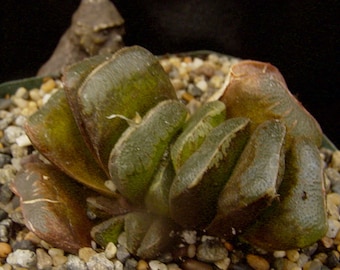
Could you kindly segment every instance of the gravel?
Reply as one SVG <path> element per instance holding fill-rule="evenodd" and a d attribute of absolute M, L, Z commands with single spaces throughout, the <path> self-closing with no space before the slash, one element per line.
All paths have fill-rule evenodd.
<path fill-rule="evenodd" d="M 333 152 L 328 149 L 321 149 L 320 154 L 324 159 L 327 198 L 329 217 L 329 229 L 325 237 L 310 247 L 296 250 L 266 252 L 245 246 L 240 243 L 232 243 L 204 235 L 200 235 L 195 231 L 183 231 L 180 236 L 182 240 L 178 247 L 177 251 L 172 254 L 164 254 L 156 260 L 146 261 L 131 256 L 124 246 L 124 235 L 121 236 L 118 244 L 110 243 L 104 250 L 99 248 L 94 243 L 93 248 L 82 248 L 77 255 L 68 254 L 51 246 L 30 232 L 24 225 L 17 197 L 10 191 L 9 186 L 15 175 L 21 169 L 20 160 L 34 151 L 28 139 L 23 130 L 25 119 L 41 107 L 55 91 L 62 86 L 61 81 L 48 78 L 39 89 L 27 89 L 20 87 L 13 96 L 0 99 L 0 270 L 14 269 L 18 268 L 23 269 L 131 269 L 172 270 L 181 269 L 185 270 L 194 269 L 268 269 L 272 268 L 281 270 L 290 269 L 298 270 L 327 269 L 340 269 L 339 255 L 340 247 L 340 217 L 339 213 L 340 203 L 340 151 Z M 160 59 L 162 65 L 170 77 L 180 99 L 193 111 L 215 93 L 223 89 L 230 66 L 239 59 L 211 53 L 202 57 L 185 55 L 173 56 L 165 56 Z"/>

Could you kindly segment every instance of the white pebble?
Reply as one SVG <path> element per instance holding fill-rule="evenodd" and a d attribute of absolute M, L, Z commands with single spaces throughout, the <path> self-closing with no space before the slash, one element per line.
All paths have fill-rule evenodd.
<path fill-rule="evenodd" d="M 328 226 L 329 224 L 328 230 L 326 236 L 330 238 L 335 238 L 340 228 L 340 222 L 336 220 L 328 219 Z"/>
<path fill-rule="evenodd" d="M 25 117 L 26 116 L 20 115 L 16 117 L 15 122 L 14 120 L 15 125 L 22 127 L 26 122 L 27 118 Z"/>
<path fill-rule="evenodd" d="M 204 61 L 200 58 L 195 57 L 191 65 L 193 69 L 196 69 L 203 65 Z"/>
<path fill-rule="evenodd" d="M 30 145 L 32 144 L 30 140 L 26 134 L 24 134 L 22 135 L 17 138 L 16 139 L 16 144 L 21 147 L 31 146 Z"/>
<path fill-rule="evenodd" d="M 197 81 L 196 86 L 202 90 L 202 91 L 206 91 L 208 89 L 208 85 L 206 81 L 204 80 L 202 80 L 198 82 Z"/>
<path fill-rule="evenodd" d="M 230 264 L 231 260 L 231 259 L 227 257 L 228 258 L 225 258 L 221 260 L 214 263 L 217 267 L 218 269 L 223 270 L 227 270 Z"/>
<path fill-rule="evenodd" d="M 166 265 L 163 263 L 159 261 L 155 260 L 151 260 L 149 263 L 150 269 L 153 270 L 166 270 L 168 269 Z"/>
<path fill-rule="evenodd" d="M 117 252 L 117 248 L 115 244 L 111 242 L 109 242 L 106 247 L 105 250 L 105 255 L 107 259 L 112 259 L 116 256 Z"/>
<path fill-rule="evenodd" d="M 117 270 L 123 270 L 124 268 L 124 267 L 123 263 L 118 260 L 116 260 L 115 262 L 114 260 L 113 266 L 114 264 L 114 268 L 112 269 Z"/>
<path fill-rule="evenodd" d="M 191 244 L 195 244 L 197 239 L 197 232 L 192 230 L 185 230 L 183 231 L 181 236 L 184 242 L 190 245 Z"/>
<path fill-rule="evenodd" d="M 286 256 L 286 251 L 276 250 L 278 251 L 274 251 L 273 254 L 273 256 L 276 258 L 282 258 Z"/>
<path fill-rule="evenodd" d="M 69 256 L 68 254 L 68 259 L 65 265 L 66 265 L 67 270 L 68 269 L 86 270 L 88 269 L 85 262 L 82 260 L 77 256 L 70 254 Z"/>
<path fill-rule="evenodd" d="M 25 134 L 24 129 L 20 127 L 14 126 L 10 125 L 12 126 L 8 126 L 4 131 L 4 137 L 7 142 L 11 144 L 15 143 L 17 138 Z"/>
<path fill-rule="evenodd" d="M 37 261 L 36 255 L 35 252 L 28 250 L 24 250 L 18 249 L 11 253 L 9 254 L 6 260 L 7 263 L 13 265 L 29 268 L 35 266 Z"/>
<path fill-rule="evenodd" d="M 19 87 L 15 93 L 15 97 L 21 98 L 25 96 L 27 93 L 27 89 L 23 87 L 20 87 L 20 89 Z"/>
<path fill-rule="evenodd" d="M 113 192 L 116 192 L 117 191 L 117 187 L 116 186 L 113 182 L 112 180 L 108 180 L 104 182 L 104 184 L 107 188 Z"/>

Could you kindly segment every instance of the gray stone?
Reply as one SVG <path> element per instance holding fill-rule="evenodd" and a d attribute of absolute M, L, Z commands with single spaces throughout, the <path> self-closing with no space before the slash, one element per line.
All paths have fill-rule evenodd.
<path fill-rule="evenodd" d="M 124 270 L 135 270 L 137 266 L 138 262 L 134 259 L 132 258 L 128 258 L 130 259 L 127 259 L 124 266 Z"/>
<path fill-rule="evenodd" d="M 9 126 L 4 130 L 4 137 L 5 141 L 11 144 L 12 144 L 16 142 L 16 138 L 20 137 L 21 135 L 25 134 L 25 130 L 24 132 L 23 128 L 16 126 L 11 126 L 13 125 Z"/>
<path fill-rule="evenodd" d="M 10 156 L 6 154 L 0 153 L 0 168 L 2 168 L 5 164 L 9 164 L 11 159 L 11 158 Z"/>
<path fill-rule="evenodd" d="M 77 256 L 71 254 L 67 257 L 68 259 L 65 265 L 66 265 L 67 270 L 87 270 L 87 268 L 86 263 Z"/>
<path fill-rule="evenodd" d="M 116 256 L 119 261 L 123 262 L 127 261 L 125 260 L 130 257 L 130 254 L 127 249 L 123 246 L 119 245 L 118 247 Z"/>
<path fill-rule="evenodd" d="M 106 254 L 102 252 L 94 255 L 93 255 L 87 263 L 87 266 L 89 270 L 114 270 L 114 266 L 113 262 L 107 259 L 105 255 Z"/>
<path fill-rule="evenodd" d="M 219 261 L 224 259 L 228 256 L 228 252 L 224 246 L 220 241 L 214 240 L 207 240 L 198 246 L 196 255 L 199 260 L 206 262 L 214 262 Z"/>
<path fill-rule="evenodd" d="M 16 266 L 29 268 L 35 266 L 37 262 L 37 257 L 35 252 L 28 250 L 23 250 L 19 249 L 9 254 L 6 260 L 7 263 Z"/>

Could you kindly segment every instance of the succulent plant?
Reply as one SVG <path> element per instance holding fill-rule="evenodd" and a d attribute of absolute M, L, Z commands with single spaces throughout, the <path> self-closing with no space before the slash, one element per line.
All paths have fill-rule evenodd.
<path fill-rule="evenodd" d="M 130 252 L 142 258 L 153 258 L 171 245 L 170 232 L 182 228 L 206 231 L 211 235 L 226 238 L 239 237 L 244 241 L 267 250 L 299 248 L 310 245 L 322 237 L 327 229 L 322 167 L 318 149 L 321 143 L 322 133 L 317 122 L 290 93 L 280 72 L 270 64 L 253 61 L 242 61 L 231 67 L 230 81 L 221 98 L 204 104 L 192 116 L 178 99 L 169 79 L 156 58 L 144 48 L 135 46 L 123 48 L 113 55 L 95 56 L 67 68 L 63 75 L 64 88 L 55 93 L 43 108 L 27 120 L 26 131 L 34 146 L 51 164 L 39 162 L 26 165 L 26 169 L 18 175 L 12 189 L 20 196 L 22 210 L 27 226 L 40 237 L 54 245 L 73 253 L 83 246 L 90 245 L 91 237 L 103 247 L 109 242 L 116 242 L 119 234 L 124 230 L 127 236 L 127 247 Z"/>

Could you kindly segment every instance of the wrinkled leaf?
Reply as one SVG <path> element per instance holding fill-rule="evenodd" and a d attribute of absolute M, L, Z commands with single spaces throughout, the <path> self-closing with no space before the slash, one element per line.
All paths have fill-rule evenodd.
<path fill-rule="evenodd" d="M 302 139 L 298 139 L 287 154 L 286 161 L 286 169 L 282 183 L 278 191 L 279 195 L 279 200 L 274 202 L 259 218 L 257 222 L 247 230 L 243 238 L 256 246 L 269 250 L 286 250 L 299 247 L 305 247 L 314 243 L 325 235 L 328 226 L 327 221 L 325 195 L 323 180 L 322 162 L 317 147 L 308 140 Z"/>
<path fill-rule="evenodd" d="M 172 244 L 173 240 L 170 235 L 174 227 L 172 223 L 169 219 L 165 219 L 160 217 L 156 217 L 152 222 L 144 236 L 144 237 L 136 253 L 140 257 L 146 259 L 153 259 L 158 257 Z"/>
<path fill-rule="evenodd" d="M 124 222 L 125 218 L 124 215 L 122 215 L 120 216 L 113 217 L 93 227 L 91 231 L 91 236 L 96 242 L 97 243 L 103 247 L 107 247 L 105 246 L 110 242 L 117 244 L 119 235 L 123 232 L 124 228 Z"/>
<path fill-rule="evenodd" d="M 170 187 L 175 177 L 175 172 L 168 152 L 166 152 L 165 157 L 163 157 L 159 166 L 153 178 L 150 186 L 145 197 L 145 205 L 147 209 L 154 213 L 164 216 L 169 216 L 169 195 Z"/>
<path fill-rule="evenodd" d="M 243 116 L 249 118 L 253 121 L 252 130 L 258 125 L 266 120 L 274 119 L 278 119 L 286 125 L 287 129 L 287 148 L 294 137 L 305 137 L 311 139 L 317 146 L 321 146 L 322 136 L 322 132 L 318 123 L 304 108 L 289 91 L 284 79 L 279 71 L 273 66 L 268 63 L 253 61 L 248 61 L 242 61 L 232 66 L 230 76 L 230 82 L 226 89 L 224 94 L 221 99 L 226 105 L 228 118 Z"/>
<path fill-rule="evenodd" d="M 171 147 L 171 157 L 176 173 L 179 169 L 192 154 L 198 149 L 212 129 L 220 124 L 226 120 L 226 109 L 224 103 L 218 101 L 214 101 L 205 104 L 195 112 L 195 113 L 188 121 L 183 128 L 182 132 Z"/>
<path fill-rule="evenodd" d="M 151 224 L 153 220 L 153 216 L 145 212 L 132 212 L 125 215 L 125 222 L 124 231 L 126 232 L 127 244 L 127 250 L 133 254 L 136 254 L 138 249 L 140 246 L 147 231 Z"/>
<path fill-rule="evenodd" d="M 127 198 L 132 202 L 136 204 L 143 204 L 145 195 L 149 186 L 151 183 L 152 177 L 160 163 L 161 159 L 173 137 L 174 137 L 183 125 L 186 119 L 187 113 L 186 107 L 178 101 L 172 100 L 168 100 L 159 103 L 145 115 L 141 123 L 131 126 L 124 132 L 112 151 L 109 163 L 109 169 L 112 180 L 121 194 Z"/>
<path fill-rule="evenodd" d="M 224 236 L 229 239 L 233 234 L 232 229 L 233 227 L 237 232 L 241 231 L 257 218 L 260 212 L 268 206 L 274 199 L 278 197 L 277 191 L 278 183 L 281 177 L 281 170 L 283 163 L 282 152 L 285 135 L 285 127 L 277 121 L 267 121 L 258 126 L 252 135 L 240 157 L 238 162 L 235 167 L 230 178 L 219 195 L 217 211 L 217 214 L 206 230 L 213 235 Z"/>
<path fill-rule="evenodd" d="M 198 228 L 208 224 L 216 213 L 216 205 L 220 191 L 228 180 L 231 173 L 249 137 L 249 119 L 245 118 L 235 118 L 224 122 L 211 131 L 199 149 L 186 161 L 177 174 L 170 189 L 169 200 L 171 217 L 180 225 L 187 228 Z"/>
<path fill-rule="evenodd" d="M 86 214 L 86 206 L 84 190 L 74 182 L 67 176 L 50 165 L 32 163 L 26 165 L 26 170 L 19 173 L 16 178 L 13 184 L 13 190 L 20 198 L 20 203 L 26 225 L 33 232 L 42 239 L 56 247 L 72 253 L 76 253 L 80 247 L 89 246 L 91 240 L 89 232 L 92 226 Z"/>

